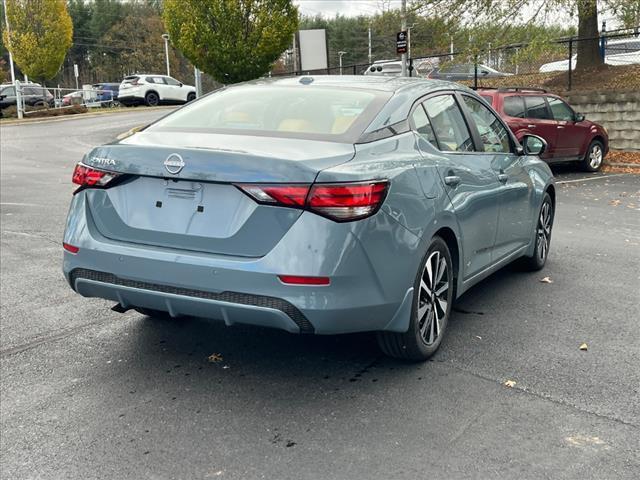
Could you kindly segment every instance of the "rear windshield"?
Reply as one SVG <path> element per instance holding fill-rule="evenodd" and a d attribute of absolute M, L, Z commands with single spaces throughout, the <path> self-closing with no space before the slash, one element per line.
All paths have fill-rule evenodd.
<path fill-rule="evenodd" d="M 203 131 L 215 133 L 253 135 L 310 139 L 354 143 L 391 95 L 389 92 L 377 92 L 339 87 L 307 86 L 268 86 L 248 85 L 223 89 L 185 107 L 153 124 L 148 130 Z"/>

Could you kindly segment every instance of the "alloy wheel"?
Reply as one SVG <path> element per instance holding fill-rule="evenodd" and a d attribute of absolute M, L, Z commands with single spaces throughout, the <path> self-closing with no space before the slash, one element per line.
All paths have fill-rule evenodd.
<path fill-rule="evenodd" d="M 448 293 L 450 286 L 450 277 L 446 260 L 440 251 L 435 250 L 428 258 L 423 271 L 420 283 L 420 289 L 417 310 L 418 308 L 418 326 L 420 333 L 422 339 L 426 345 L 433 345 L 444 330 L 448 308 Z"/>
<path fill-rule="evenodd" d="M 591 149 L 589 153 L 589 165 L 592 169 L 597 170 L 601 164 L 603 159 L 602 148 L 599 144 L 594 144 Z"/>
<path fill-rule="evenodd" d="M 537 229 L 537 238 L 536 253 L 539 259 L 544 262 L 548 253 L 550 241 L 552 225 L 552 209 L 551 204 L 547 201 L 545 201 L 541 209 Z"/>

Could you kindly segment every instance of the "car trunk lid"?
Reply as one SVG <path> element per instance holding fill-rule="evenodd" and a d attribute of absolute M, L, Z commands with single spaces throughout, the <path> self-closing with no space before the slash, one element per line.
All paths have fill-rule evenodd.
<path fill-rule="evenodd" d="M 107 238 L 120 241 L 207 253 L 248 257 L 262 257 L 276 245 L 301 214 L 301 210 L 259 204 L 235 187 L 234 183 L 313 183 L 319 171 L 349 161 L 354 155 L 354 145 L 295 139 L 210 134 L 142 132 L 119 143 L 95 148 L 83 162 L 92 167 L 129 174 L 129 178 L 109 188 L 86 190 L 89 213 L 98 231 Z"/>

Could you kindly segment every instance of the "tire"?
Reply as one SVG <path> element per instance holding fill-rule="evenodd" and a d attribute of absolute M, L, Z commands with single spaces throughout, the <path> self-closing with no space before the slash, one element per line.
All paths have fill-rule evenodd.
<path fill-rule="evenodd" d="M 555 213 L 552 200 L 548 192 L 545 192 L 539 214 L 536 221 L 535 238 L 535 244 L 533 256 L 524 256 L 521 263 L 526 270 L 533 271 L 537 271 L 542 269 L 546 262 L 550 245 L 553 224 Z"/>
<path fill-rule="evenodd" d="M 190 92 L 187 97 L 187 103 L 191 102 L 196 99 L 196 97 L 195 93 L 191 92 Z"/>
<path fill-rule="evenodd" d="M 595 140 L 591 142 L 588 148 L 584 158 L 582 164 L 583 169 L 589 172 L 594 172 L 599 171 L 604 161 L 604 148 L 602 142 Z"/>
<path fill-rule="evenodd" d="M 399 359 L 415 361 L 425 361 L 435 353 L 439 347 L 446 330 L 450 316 L 454 295 L 455 284 L 453 268 L 450 251 L 447 245 L 442 238 L 435 236 L 420 264 L 414 284 L 414 294 L 410 324 L 408 331 L 404 333 L 388 332 L 378 332 L 377 337 L 379 346 L 386 355 Z M 436 277 L 435 289 L 431 287 Z"/>
<path fill-rule="evenodd" d="M 145 96 L 145 102 L 147 106 L 154 107 L 159 105 L 159 95 L 154 92 L 148 92 Z"/>
<path fill-rule="evenodd" d="M 151 309 L 140 307 L 135 307 L 134 310 L 141 314 L 152 318 L 163 319 L 169 320 L 174 318 L 167 312 Z"/>

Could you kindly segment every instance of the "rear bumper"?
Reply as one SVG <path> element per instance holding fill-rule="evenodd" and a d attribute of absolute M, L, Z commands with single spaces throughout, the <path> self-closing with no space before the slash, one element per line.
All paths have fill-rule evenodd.
<path fill-rule="evenodd" d="M 214 293 L 210 292 L 122 279 L 112 274 L 77 268 L 70 272 L 69 278 L 73 289 L 84 296 L 109 299 L 117 302 L 124 307 L 143 307 L 167 312 L 174 317 L 183 316 L 213 317 L 224 320 L 228 326 L 239 323 L 278 328 L 293 333 L 314 333 L 314 327 L 295 306 L 281 299 L 233 292 Z"/>
<path fill-rule="evenodd" d="M 63 271 L 71 287 L 82 296 L 108 299 L 128 307 L 143 307 L 168 312 L 175 316 L 183 315 L 222 320 L 228 325 L 247 324 L 271 327 L 295 333 L 331 334 L 368 331 L 404 331 L 408 328 L 413 291 L 412 284 L 419 261 L 418 242 L 406 229 L 391 219 L 382 211 L 369 219 L 348 224 L 339 224 L 307 212 L 303 213 L 275 247 L 265 256 L 252 258 L 202 253 L 117 241 L 106 238 L 96 228 L 89 209 L 84 208 L 85 192 L 74 195 L 63 242 L 79 247 L 78 254 L 64 253 Z M 331 277 L 331 284 L 326 286 L 307 286 L 285 285 L 279 281 L 278 274 Z"/>

